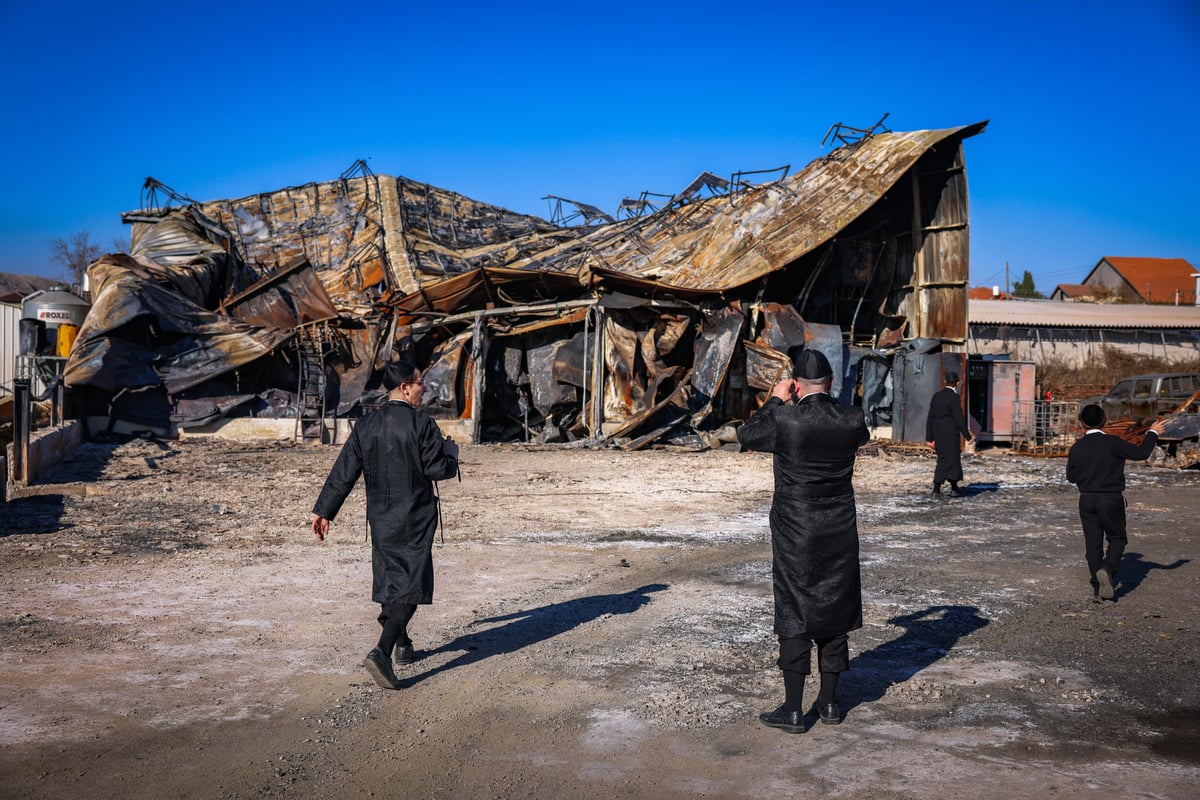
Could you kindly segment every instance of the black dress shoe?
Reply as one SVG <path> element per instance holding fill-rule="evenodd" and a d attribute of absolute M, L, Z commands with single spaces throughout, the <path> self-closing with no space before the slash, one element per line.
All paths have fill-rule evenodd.
<path fill-rule="evenodd" d="M 394 663 L 398 665 L 407 665 L 412 663 L 415 659 L 414 647 L 411 644 L 407 646 L 397 646 L 394 651 Z"/>
<path fill-rule="evenodd" d="M 764 712 L 759 715 L 760 721 L 765 725 L 779 729 L 792 734 L 802 734 L 805 729 L 802 711 L 786 711 L 782 705 L 772 712 Z"/>
<path fill-rule="evenodd" d="M 814 702 L 810 713 L 818 715 L 823 724 L 835 725 L 841 723 L 841 716 L 839 706 L 835 703 L 826 703 Z"/>
<path fill-rule="evenodd" d="M 401 688 L 399 680 L 394 673 L 391 660 L 376 646 L 364 659 L 363 666 L 380 687 L 397 690 Z"/>

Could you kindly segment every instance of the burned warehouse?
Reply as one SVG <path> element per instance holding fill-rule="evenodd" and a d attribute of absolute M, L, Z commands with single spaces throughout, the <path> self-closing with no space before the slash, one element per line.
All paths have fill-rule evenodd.
<path fill-rule="evenodd" d="M 941 130 L 890 132 L 881 123 L 867 130 L 835 126 L 827 138 L 838 146 L 797 172 L 786 167 L 722 177 L 706 172 L 678 193 L 631 196 L 612 217 L 588 204 L 550 195 L 551 220 L 516 213 L 428 185 L 372 172 L 361 161 L 337 179 L 233 200 L 198 202 L 148 178 L 139 210 L 122 215 L 131 226 L 130 253 L 104 256 L 88 269 L 92 304 L 62 369 L 71 415 L 88 420 L 88 428 L 168 433 L 238 416 L 294 418 L 298 437 L 328 438 L 328 419 L 357 416 L 381 402 L 380 371 L 389 358 L 404 357 L 421 367 L 427 379 L 426 411 L 478 442 L 618 441 L 629 448 L 657 442 L 701 449 L 725 441 L 728 425 L 746 419 L 789 369 L 796 347 L 818 347 L 841 377 L 832 390 L 841 402 L 861 405 L 873 424 L 892 424 L 894 355 L 916 348 L 961 352 L 966 341 L 969 215 L 963 141 L 983 131 L 987 123 Z"/>

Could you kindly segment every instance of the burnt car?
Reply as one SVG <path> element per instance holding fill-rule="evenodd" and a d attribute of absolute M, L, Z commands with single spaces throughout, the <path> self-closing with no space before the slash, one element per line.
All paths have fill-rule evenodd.
<path fill-rule="evenodd" d="M 1101 406 L 1110 420 L 1124 418 L 1140 422 L 1148 421 L 1173 412 L 1190 399 L 1200 388 L 1200 375 L 1180 373 L 1154 373 L 1127 377 L 1118 382 L 1107 394 L 1087 401 Z"/>

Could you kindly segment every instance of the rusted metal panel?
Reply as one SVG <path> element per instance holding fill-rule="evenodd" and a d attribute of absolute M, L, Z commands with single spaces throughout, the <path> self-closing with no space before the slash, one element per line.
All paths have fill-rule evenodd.
<path fill-rule="evenodd" d="M 930 149 L 920 160 L 911 174 L 914 221 L 913 239 L 916 244 L 912 290 L 911 334 L 917 338 L 934 338 L 952 342 L 964 342 L 967 336 L 966 297 L 969 280 L 969 238 L 966 175 L 960 141 Z"/>
<path fill-rule="evenodd" d="M 287 267 L 260 280 L 242 292 L 222 302 L 218 310 L 231 315 L 245 322 L 263 327 L 293 328 L 299 325 L 335 319 L 338 313 L 311 265 L 305 259 L 298 259 Z"/>
<path fill-rule="evenodd" d="M 744 341 L 743 346 L 746 352 L 745 377 L 747 385 L 755 389 L 770 392 L 779 381 L 791 377 L 792 361 L 786 354 L 751 341 Z"/>
<path fill-rule="evenodd" d="M 960 286 L 927 286 L 919 289 L 914 289 L 913 294 L 925 311 L 914 317 L 916 331 L 924 333 L 919 338 L 930 338 L 953 342 L 965 341 L 967 325 L 967 306 L 964 288 Z"/>

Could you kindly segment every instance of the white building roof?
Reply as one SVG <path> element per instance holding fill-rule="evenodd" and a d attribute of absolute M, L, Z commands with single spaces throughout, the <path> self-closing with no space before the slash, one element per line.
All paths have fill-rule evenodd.
<path fill-rule="evenodd" d="M 968 307 L 969 324 L 1014 325 L 1037 327 L 1182 329 L 1200 329 L 1200 307 L 1190 305 L 1184 306 L 1137 304 L 1103 304 L 1034 300 L 982 300 L 970 299 Z"/>

